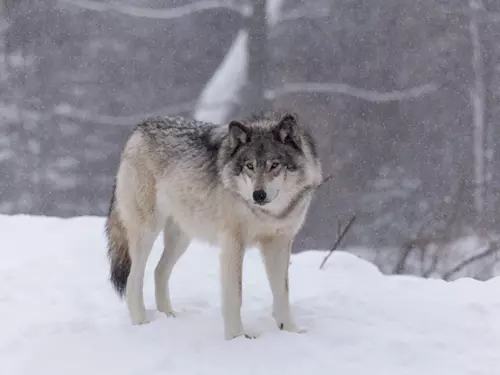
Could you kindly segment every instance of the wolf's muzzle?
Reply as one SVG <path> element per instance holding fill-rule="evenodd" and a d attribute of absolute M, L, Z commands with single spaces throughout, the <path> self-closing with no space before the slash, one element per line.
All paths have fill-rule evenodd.
<path fill-rule="evenodd" d="M 253 193 L 253 198 L 254 202 L 261 205 L 267 203 L 267 195 L 265 191 L 261 189 L 259 190 L 255 190 Z"/>

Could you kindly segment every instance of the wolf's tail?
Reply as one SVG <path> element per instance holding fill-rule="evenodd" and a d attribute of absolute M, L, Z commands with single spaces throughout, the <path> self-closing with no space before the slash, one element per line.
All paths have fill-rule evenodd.
<path fill-rule="evenodd" d="M 110 263 L 110 279 L 116 292 L 117 292 L 121 298 L 125 293 L 127 281 L 131 267 L 131 261 L 129 253 L 126 231 L 119 217 L 116 207 L 115 192 L 116 188 L 114 185 L 106 224 L 106 234 L 108 242 L 108 256 Z"/>

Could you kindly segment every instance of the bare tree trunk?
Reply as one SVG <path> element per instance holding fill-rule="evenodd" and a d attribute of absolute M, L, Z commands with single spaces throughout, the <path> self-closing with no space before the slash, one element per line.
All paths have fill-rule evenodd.
<path fill-rule="evenodd" d="M 495 137 L 497 124 L 498 112 L 494 110 L 498 100 L 497 89 L 499 82 L 496 72 L 496 65 L 500 58 L 500 52 L 497 47 L 495 42 L 490 40 L 488 44 L 489 52 L 485 54 L 485 64 L 486 74 L 485 78 L 486 92 L 486 102 L 485 139 L 485 217 L 488 223 L 492 224 L 496 222 L 496 216 L 495 203 L 496 199 L 495 194 L 494 180 L 495 172 L 495 149 L 496 141 Z"/>
<path fill-rule="evenodd" d="M 7 65 L 8 61 L 7 54 L 7 39 L 6 32 L 9 25 L 8 9 L 7 8 L 6 0 L 0 0 L 0 55 L 3 56 L 3 66 L 0 66 L 0 81 L 4 80 L 7 74 Z"/>
<path fill-rule="evenodd" d="M 271 103 L 265 96 L 269 83 L 269 77 L 268 28 L 266 0 L 253 0 L 253 15 L 247 19 L 248 35 L 248 81 L 243 93 L 243 112 L 246 114 L 257 111 L 270 109 Z"/>
<path fill-rule="evenodd" d="M 474 203 L 478 222 L 482 221 L 484 214 L 485 168 L 484 136 L 485 138 L 485 96 L 484 73 L 484 65 L 481 41 L 479 33 L 478 22 L 479 12 L 483 7 L 481 0 L 469 0 L 469 5 L 471 12 L 469 27 L 471 37 L 472 49 L 472 63 L 474 75 L 474 86 L 470 92 L 471 100 L 473 111 L 473 144 L 474 166 Z"/>

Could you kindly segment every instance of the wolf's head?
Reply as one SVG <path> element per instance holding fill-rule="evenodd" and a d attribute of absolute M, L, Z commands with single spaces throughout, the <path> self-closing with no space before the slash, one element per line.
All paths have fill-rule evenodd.
<path fill-rule="evenodd" d="M 228 124 L 227 135 L 223 140 L 219 157 L 219 168 L 224 185 L 229 189 L 235 192 L 252 205 L 261 206 L 274 206 L 273 202 L 281 206 L 285 205 L 304 189 L 317 187 L 321 181 L 321 168 L 316 153 L 316 148 L 312 138 L 306 130 L 298 121 L 297 117 L 289 113 L 280 114 L 272 113 L 266 116 L 256 117 L 244 122 L 232 121 Z"/>

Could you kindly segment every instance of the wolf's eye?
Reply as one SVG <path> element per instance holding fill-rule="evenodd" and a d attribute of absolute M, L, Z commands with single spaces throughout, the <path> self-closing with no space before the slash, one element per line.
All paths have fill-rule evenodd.
<path fill-rule="evenodd" d="M 250 170 L 254 170 L 254 167 L 252 163 L 249 162 L 245 164 L 246 168 Z"/>
<path fill-rule="evenodd" d="M 280 163 L 276 161 L 272 163 L 270 169 L 273 170 L 277 168 L 280 164 Z"/>

